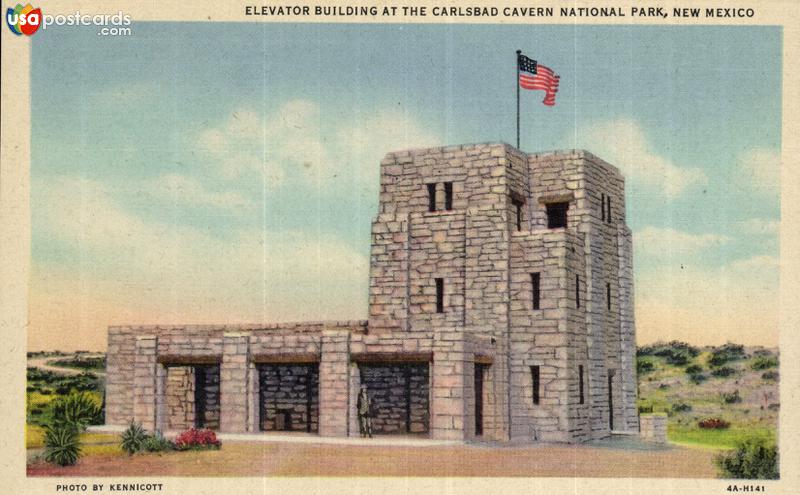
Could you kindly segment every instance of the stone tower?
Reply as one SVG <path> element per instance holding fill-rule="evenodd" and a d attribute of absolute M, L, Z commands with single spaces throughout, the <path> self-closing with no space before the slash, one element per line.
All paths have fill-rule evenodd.
<path fill-rule="evenodd" d="M 356 396 L 363 385 L 373 399 L 375 433 L 420 435 L 438 439 L 579 442 L 607 436 L 613 431 L 637 431 L 631 235 L 625 223 L 624 179 L 616 168 L 591 154 L 580 150 L 527 154 L 503 143 L 430 148 L 389 153 L 381 163 L 380 208 L 372 226 L 368 321 L 352 321 L 238 325 L 121 326 L 109 328 L 106 422 L 125 426 L 133 417 L 150 429 L 178 429 L 193 425 L 233 432 L 301 431 L 326 436 L 358 436 Z"/>

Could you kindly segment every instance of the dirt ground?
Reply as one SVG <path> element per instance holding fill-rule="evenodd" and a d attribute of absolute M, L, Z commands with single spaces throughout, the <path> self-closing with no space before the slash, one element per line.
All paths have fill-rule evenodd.
<path fill-rule="evenodd" d="M 713 464 L 714 450 L 674 447 L 664 450 L 638 450 L 592 446 L 545 445 L 541 446 L 509 447 L 474 445 L 402 447 L 229 441 L 218 451 L 190 452 L 172 452 L 160 454 L 120 455 L 93 455 L 79 459 L 77 466 L 59 467 L 40 462 L 33 462 L 27 466 L 28 476 L 351 476 L 431 476 L 440 477 L 463 476 L 584 477 L 630 477 L 715 478 L 717 473 Z"/>

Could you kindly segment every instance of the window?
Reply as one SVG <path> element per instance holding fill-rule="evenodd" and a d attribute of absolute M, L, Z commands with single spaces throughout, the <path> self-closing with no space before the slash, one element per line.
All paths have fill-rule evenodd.
<path fill-rule="evenodd" d="M 579 275 L 576 275 L 575 282 L 575 291 L 576 307 L 578 310 L 581 306 L 580 289 L 580 279 Z"/>
<path fill-rule="evenodd" d="M 607 310 L 611 311 L 611 285 L 610 283 L 606 283 L 606 287 L 607 305 Z"/>
<path fill-rule="evenodd" d="M 449 211 L 453 209 L 453 182 L 444 182 L 445 202 L 445 210 Z"/>
<path fill-rule="evenodd" d="M 523 212 L 524 202 L 517 199 L 512 199 L 512 204 L 515 208 L 516 220 L 516 227 L 517 231 L 522 231 L 523 216 Z"/>
<path fill-rule="evenodd" d="M 540 309 L 540 272 L 531 273 L 532 297 L 532 306 L 534 310 Z"/>
<path fill-rule="evenodd" d="M 435 278 L 436 290 L 436 313 L 444 313 L 444 278 Z"/>
<path fill-rule="evenodd" d="M 548 220 L 548 228 L 561 228 L 567 226 L 567 211 L 569 207 L 569 202 L 560 202 L 558 203 L 550 203 L 546 205 L 546 209 Z"/>
<path fill-rule="evenodd" d="M 540 402 L 540 366 L 536 365 L 531 367 L 532 385 L 532 396 L 534 405 L 538 405 Z"/>
<path fill-rule="evenodd" d="M 579 402 L 580 404 L 584 404 L 584 369 L 583 365 L 579 365 Z"/>
<path fill-rule="evenodd" d="M 605 222 L 606 218 L 606 197 L 604 193 L 601 196 L 602 201 L 601 202 L 601 213 L 602 221 Z"/>
<path fill-rule="evenodd" d="M 436 201 L 436 183 L 427 183 L 428 199 L 428 205 L 429 203 L 428 210 L 430 212 L 434 212 L 437 210 Z"/>
<path fill-rule="evenodd" d="M 611 210 L 612 209 L 611 204 L 611 197 L 607 195 L 607 209 L 606 218 L 608 223 L 612 223 L 612 219 Z"/>

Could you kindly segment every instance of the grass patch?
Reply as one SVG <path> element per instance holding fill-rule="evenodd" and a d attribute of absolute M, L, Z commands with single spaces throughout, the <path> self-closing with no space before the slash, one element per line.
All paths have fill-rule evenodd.
<path fill-rule="evenodd" d="M 723 449 L 732 449 L 736 447 L 737 443 L 749 437 L 756 436 L 767 438 L 774 438 L 774 430 L 767 428 L 749 428 L 733 427 L 726 429 L 701 429 L 695 426 L 683 426 L 670 424 L 668 427 L 668 439 L 674 443 L 695 446 Z"/>
<path fill-rule="evenodd" d="M 44 431 L 42 427 L 37 425 L 27 424 L 25 426 L 25 435 L 26 447 L 27 449 L 36 448 L 40 448 L 44 447 Z"/>

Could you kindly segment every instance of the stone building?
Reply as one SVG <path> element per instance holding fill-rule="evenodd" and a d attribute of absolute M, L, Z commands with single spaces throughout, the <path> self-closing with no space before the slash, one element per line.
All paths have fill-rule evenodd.
<path fill-rule="evenodd" d="M 356 401 L 360 386 L 365 383 L 373 402 L 375 433 L 420 435 L 440 439 L 579 442 L 607 436 L 613 431 L 637 431 L 631 232 L 625 224 L 624 179 L 616 168 L 587 152 L 578 150 L 529 154 L 499 143 L 443 147 L 388 153 L 381 163 L 380 208 L 372 226 L 368 320 L 285 324 L 111 327 L 108 334 L 106 421 L 121 426 L 134 419 L 149 429 L 177 430 L 192 426 L 216 428 L 223 432 L 299 431 L 326 436 L 358 436 Z"/>

